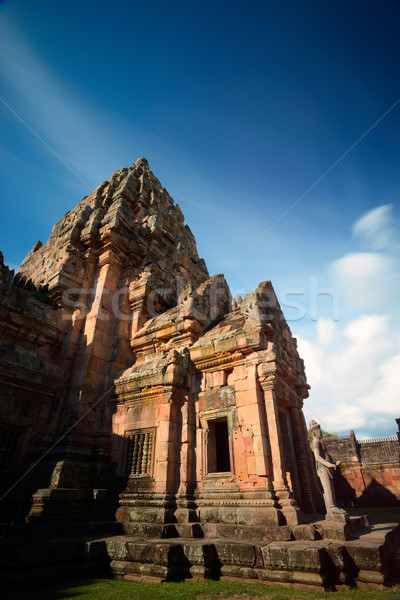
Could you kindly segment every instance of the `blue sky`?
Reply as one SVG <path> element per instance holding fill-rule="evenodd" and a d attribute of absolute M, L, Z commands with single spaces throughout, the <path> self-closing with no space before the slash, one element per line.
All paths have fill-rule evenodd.
<path fill-rule="evenodd" d="M 351 426 L 359 436 L 390 435 L 395 431 L 394 417 L 400 416 L 399 294 L 396 284 L 399 272 L 400 102 L 285 216 L 281 217 L 400 97 L 400 2 L 389 1 L 371 2 L 226 1 L 190 3 L 180 1 L 122 2 L 15 0 L 0 3 L 0 153 L 2 220 L 0 247 L 7 263 L 16 268 L 38 238 L 45 242 L 55 222 L 116 169 L 131 165 L 140 155 L 147 158 L 153 171 L 181 207 L 211 274 L 224 272 L 234 294 L 253 290 L 261 280 L 271 279 L 304 359 L 312 390 L 304 413 L 321 421 L 326 429 L 345 433 Z M 268 231 L 255 248 L 250 247 Z"/>

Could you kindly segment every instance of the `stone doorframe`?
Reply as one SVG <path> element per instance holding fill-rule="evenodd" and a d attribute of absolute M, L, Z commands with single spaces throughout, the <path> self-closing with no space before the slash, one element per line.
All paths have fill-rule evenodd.
<path fill-rule="evenodd" d="M 214 410 L 204 411 L 199 415 L 199 418 L 203 433 L 202 437 L 201 458 L 201 468 L 204 479 L 210 476 L 214 477 L 235 476 L 234 453 L 233 435 L 234 417 L 234 407 Z M 208 459 L 209 453 L 209 444 L 214 442 L 210 438 L 210 430 L 209 423 L 225 419 L 227 420 L 229 453 L 230 465 L 230 471 L 226 472 L 221 472 L 209 471 Z"/>

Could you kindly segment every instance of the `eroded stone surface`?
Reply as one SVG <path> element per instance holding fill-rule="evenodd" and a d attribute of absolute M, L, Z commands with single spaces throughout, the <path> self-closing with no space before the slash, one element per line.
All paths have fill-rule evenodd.
<path fill-rule="evenodd" d="M 380 560 L 383 566 L 396 548 L 386 544 L 381 552 L 373 542 L 371 552 L 352 545 L 344 554 L 326 538 L 328 529 L 303 523 L 305 513 L 321 511 L 321 498 L 301 407 L 309 392 L 303 365 L 271 284 L 266 280 L 243 299 L 234 300 L 222 274 L 209 277 L 204 261 L 198 257 L 195 240 L 180 211 L 142 157 L 131 167 L 117 172 L 56 223 L 47 243 L 37 242 L 23 262 L 15 280 L 0 256 L 0 384 L 3 397 L 0 407 L 7 459 L 19 473 L 44 455 L 35 471 L 10 496 L 10 511 L 22 496 L 20 520 L 26 519 L 39 535 L 60 534 L 60 524 L 65 524 L 65 537 L 72 523 L 104 522 L 115 513 L 121 535 L 89 541 L 82 540 L 69 544 L 77 557 L 109 564 L 113 574 L 130 578 L 244 577 L 325 585 L 341 573 L 350 578 L 346 564 L 359 564 L 366 582 Z M 31 560 L 16 543 L 10 556 L 12 564 Z M 52 553 L 53 540 L 37 559 L 45 571 L 47 553 Z M 6 490 L 11 480 L 6 475 L 1 482 Z M 62 563 L 64 555 L 61 550 L 53 559 Z M 4 556 L 12 546 L 1 546 Z"/>

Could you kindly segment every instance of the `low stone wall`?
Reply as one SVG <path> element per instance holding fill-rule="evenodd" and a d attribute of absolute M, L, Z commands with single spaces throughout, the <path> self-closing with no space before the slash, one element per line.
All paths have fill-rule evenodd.
<path fill-rule="evenodd" d="M 373 505 L 396 504 L 400 503 L 400 446 L 399 435 L 388 437 L 363 440 L 357 440 L 353 431 L 347 436 L 339 436 L 323 439 L 323 443 L 327 452 L 333 461 L 341 460 L 341 466 L 335 473 L 334 478 L 336 494 L 339 502 L 347 505 L 355 503 Z"/>

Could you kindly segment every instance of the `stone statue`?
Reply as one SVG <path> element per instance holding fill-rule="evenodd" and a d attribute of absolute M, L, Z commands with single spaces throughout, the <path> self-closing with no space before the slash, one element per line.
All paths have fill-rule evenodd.
<path fill-rule="evenodd" d="M 314 455 L 317 471 L 323 490 L 323 494 L 326 510 L 326 520 L 333 520 L 346 522 L 349 520 L 348 513 L 337 506 L 333 480 L 333 471 L 341 464 L 340 460 L 333 463 L 326 459 L 326 453 L 321 443 L 322 435 L 320 425 L 311 419 L 309 423 L 310 429 L 312 436 L 312 448 Z"/>

